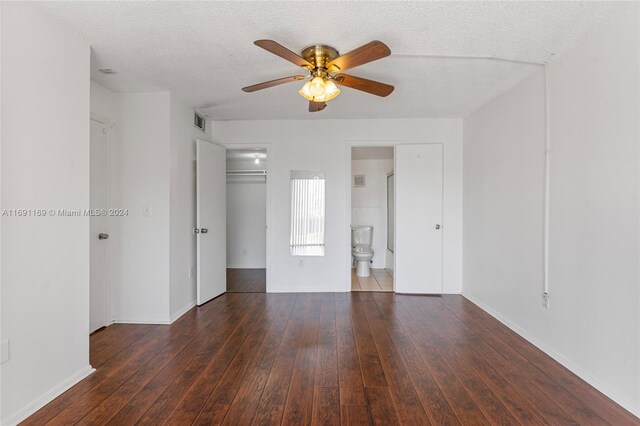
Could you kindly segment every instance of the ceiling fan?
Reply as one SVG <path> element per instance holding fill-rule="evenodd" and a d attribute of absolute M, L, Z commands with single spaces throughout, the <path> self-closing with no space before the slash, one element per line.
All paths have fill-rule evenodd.
<path fill-rule="evenodd" d="M 390 55 L 391 51 L 385 44 L 379 41 L 373 41 L 364 45 L 341 56 L 335 48 L 325 45 L 315 45 L 305 48 L 299 56 L 273 40 L 256 40 L 254 44 L 309 71 L 310 76 L 296 75 L 268 81 L 242 88 L 246 92 L 253 92 L 286 83 L 308 79 L 299 92 L 302 96 L 309 100 L 309 112 L 315 112 L 323 110 L 326 106 L 326 102 L 336 97 L 341 92 L 336 85 L 345 86 L 379 96 L 385 97 L 393 92 L 394 86 L 358 77 L 342 74 L 342 71 L 380 59 Z"/>

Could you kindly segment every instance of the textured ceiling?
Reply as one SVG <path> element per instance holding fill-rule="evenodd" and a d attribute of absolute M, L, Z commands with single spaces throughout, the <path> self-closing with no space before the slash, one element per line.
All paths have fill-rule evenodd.
<path fill-rule="evenodd" d="M 396 117 L 463 117 L 535 71 L 535 66 L 486 60 L 438 59 L 403 55 L 462 55 L 499 57 L 538 62 L 551 60 L 633 5 L 608 1 L 598 2 L 235 2 L 55 2 L 35 3 L 37 7 L 85 37 L 93 45 L 92 78 L 114 91 L 170 90 L 183 100 L 215 119 L 391 118 Z M 329 44 L 344 53 L 374 39 L 384 41 L 396 55 L 353 69 L 347 73 L 393 84 L 397 90 L 387 98 L 380 98 L 347 88 L 321 113 L 307 113 L 307 103 L 297 92 L 301 84 L 297 82 L 254 93 L 243 93 L 240 88 L 250 84 L 300 73 L 301 69 L 253 45 L 254 39 L 274 39 L 297 53 L 310 44 Z M 114 76 L 97 73 L 98 68 L 112 68 L 120 72 Z"/>

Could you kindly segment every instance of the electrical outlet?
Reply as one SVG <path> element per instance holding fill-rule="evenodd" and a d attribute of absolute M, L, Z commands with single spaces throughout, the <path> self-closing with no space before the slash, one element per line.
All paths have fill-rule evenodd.
<path fill-rule="evenodd" d="M 298 266 L 301 268 L 305 267 L 304 266 L 304 261 L 303 259 L 299 259 L 298 262 Z"/>
<path fill-rule="evenodd" d="M 9 345 L 9 341 L 7 340 L 3 340 L 0 344 L 0 364 L 3 364 L 9 361 L 10 357 Z"/>
<path fill-rule="evenodd" d="M 550 300 L 549 302 L 550 297 L 549 293 L 545 292 L 544 292 L 542 296 L 542 304 L 543 308 L 548 309 L 549 309 L 550 305 Z"/>
<path fill-rule="evenodd" d="M 190 266 L 189 269 L 189 273 L 188 271 L 189 277 L 190 278 L 192 278 L 194 275 L 194 270 L 193 266 Z"/>

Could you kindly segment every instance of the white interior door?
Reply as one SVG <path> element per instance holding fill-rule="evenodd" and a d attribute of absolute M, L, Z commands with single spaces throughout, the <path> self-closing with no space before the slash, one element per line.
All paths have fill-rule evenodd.
<path fill-rule="evenodd" d="M 442 293 L 442 231 L 443 165 L 443 149 L 441 144 L 422 144 L 420 145 L 396 145 L 396 166 L 395 171 L 396 195 L 395 282 L 396 292 L 407 293 Z"/>
<path fill-rule="evenodd" d="M 226 150 L 222 147 L 199 139 L 196 143 L 197 169 L 197 227 L 198 231 L 197 236 L 197 304 L 201 305 L 226 291 Z"/>
<path fill-rule="evenodd" d="M 110 323 L 110 292 L 109 288 L 110 266 L 109 217 L 105 215 L 91 215 L 90 221 L 90 333 Z M 90 208 L 94 211 L 109 209 L 109 148 L 108 129 L 103 123 L 91 120 L 90 131 Z"/>

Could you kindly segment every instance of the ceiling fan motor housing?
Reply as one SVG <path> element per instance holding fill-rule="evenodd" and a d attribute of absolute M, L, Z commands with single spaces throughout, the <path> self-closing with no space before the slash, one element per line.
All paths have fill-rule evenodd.
<path fill-rule="evenodd" d="M 338 69 L 334 69 L 326 70 L 328 64 L 335 59 L 340 56 L 337 50 L 331 46 L 323 45 L 314 45 L 306 48 L 302 51 L 302 57 L 309 62 L 314 65 L 317 71 L 322 71 L 320 69 L 333 72 L 340 70 Z"/>

